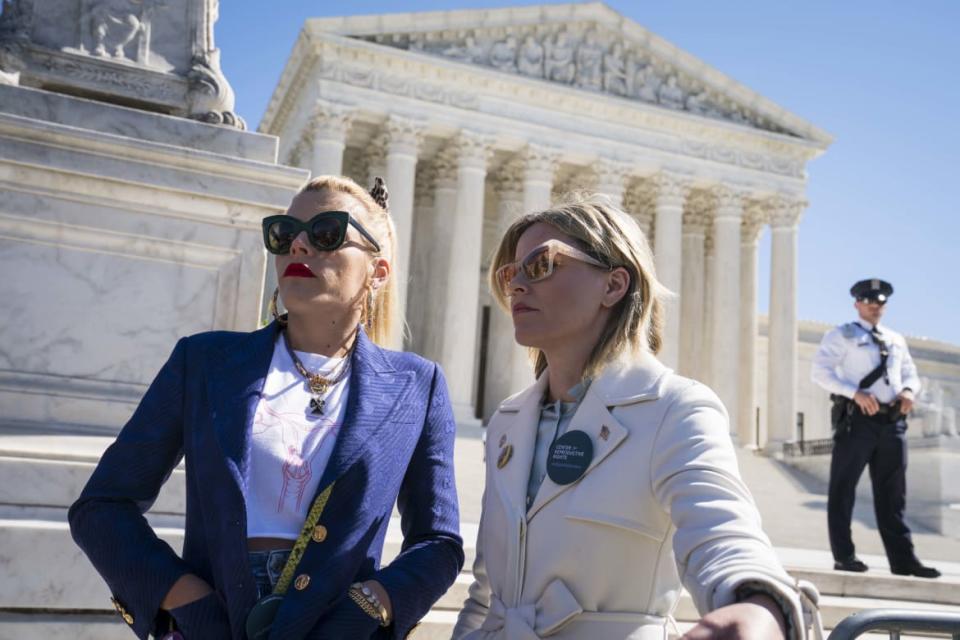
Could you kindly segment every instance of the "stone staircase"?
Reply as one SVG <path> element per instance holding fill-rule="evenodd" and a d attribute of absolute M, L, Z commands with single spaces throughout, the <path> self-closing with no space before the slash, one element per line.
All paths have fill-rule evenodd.
<path fill-rule="evenodd" d="M 109 439 L 75 436 L 23 436 L 0 434 L 0 595 L 0 640 L 19 638 L 51 640 L 118 640 L 133 637 L 113 611 L 106 587 L 70 538 L 66 520 L 66 509 L 79 492 Z M 886 566 L 882 556 L 860 554 L 874 569 L 865 575 L 832 572 L 829 553 L 818 549 L 777 546 L 778 554 L 794 576 L 812 581 L 822 591 L 822 615 L 828 629 L 848 615 L 867 608 L 896 608 L 960 612 L 960 562 L 933 561 L 945 574 L 941 580 L 931 581 L 894 576 L 880 568 Z M 457 459 L 467 560 L 463 573 L 425 619 L 413 637 L 422 640 L 448 638 L 472 580 L 472 568 L 482 479 L 478 439 L 458 443 Z M 164 489 L 149 517 L 157 532 L 176 549 L 182 543 L 183 475 L 178 470 Z M 384 557 L 386 563 L 399 552 L 402 538 L 397 517 L 391 521 Z M 682 632 L 699 617 L 685 594 L 674 615 Z M 956 542 L 944 541 L 950 550 Z M 786 512 L 780 518 L 791 518 Z"/>

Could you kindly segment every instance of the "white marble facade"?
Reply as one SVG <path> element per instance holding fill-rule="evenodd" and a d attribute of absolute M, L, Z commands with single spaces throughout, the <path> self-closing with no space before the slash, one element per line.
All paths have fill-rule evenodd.
<path fill-rule="evenodd" d="M 306 177 L 305 171 L 276 165 L 277 141 L 269 136 L 65 96 L 30 88 L 0 85 L 0 295 L 0 428 L 21 430 L 117 433 L 181 336 L 212 329 L 252 330 L 260 323 L 266 262 L 259 227 L 261 217 L 283 210 Z"/>
<path fill-rule="evenodd" d="M 392 193 L 401 195 L 393 210 L 403 233 L 401 254 L 410 260 L 400 267 L 411 337 L 406 346 L 442 362 L 460 421 L 489 417 L 501 398 L 525 386 L 533 376 L 521 350 L 512 343 L 510 322 L 494 306 L 484 329 L 485 269 L 499 230 L 519 213 L 549 206 L 551 198 L 572 188 L 600 190 L 624 205 L 642 223 L 655 250 L 658 275 L 676 294 L 670 305 L 663 361 L 682 372 L 711 382 L 731 412 L 733 434 L 750 444 L 760 378 L 776 392 L 759 410 L 770 415 L 769 447 L 794 439 L 796 404 L 796 238 L 805 201 L 806 163 L 829 147 L 831 136 L 599 3 L 307 20 L 259 128 L 281 138 L 281 160 L 318 173 L 342 173 L 364 182 L 383 174 Z M 758 234 L 765 225 L 773 232 L 774 273 L 769 284 L 774 304 L 771 361 L 754 366 L 757 286 L 756 251 Z"/>

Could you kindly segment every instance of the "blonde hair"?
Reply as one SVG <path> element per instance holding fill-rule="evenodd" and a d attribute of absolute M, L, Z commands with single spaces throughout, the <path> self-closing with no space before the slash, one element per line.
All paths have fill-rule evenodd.
<path fill-rule="evenodd" d="M 656 278 L 653 256 L 647 238 L 634 219 L 618 207 L 607 196 L 585 193 L 573 193 L 564 201 L 549 209 L 524 215 L 515 221 L 505 232 L 494 255 L 489 272 L 489 283 L 492 294 L 502 308 L 509 311 L 509 302 L 496 281 L 496 271 L 503 265 L 513 261 L 519 239 L 528 228 L 538 223 L 548 224 L 573 239 L 581 249 L 611 268 L 624 267 L 631 276 L 627 292 L 614 308 L 598 341 L 590 354 L 583 373 L 585 377 L 595 377 L 605 364 L 626 352 L 636 353 L 646 349 L 656 355 L 662 343 L 663 312 L 664 300 L 670 293 Z M 539 349 L 531 348 L 530 353 L 538 377 L 547 366 L 545 355 Z"/>
<path fill-rule="evenodd" d="M 386 195 L 382 193 L 381 204 L 366 190 L 351 179 L 343 176 L 323 175 L 311 179 L 299 192 L 324 191 L 349 195 L 359 202 L 367 215 L 363 224 L 380 245 L 381 249 L 379 256 L 387 260 L 391 266 L 391 273 L 397 268 L 396 259 L 396 234 L 394 224 L 386 206 Z M 369 337 L 380 346 L 392 346 L 397 337 L 394 333 L 400 326 L 398 294 L 394 282 L 394 278 L 390 277 L 375 293 L 371 307 L 367 330 Z"/>

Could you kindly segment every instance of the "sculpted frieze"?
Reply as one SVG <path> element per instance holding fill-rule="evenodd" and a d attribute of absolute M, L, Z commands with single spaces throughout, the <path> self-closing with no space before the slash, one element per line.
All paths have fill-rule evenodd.
<path fill-rule="evenodd" d="M 642 44 L 626 41 L 618 32 L 603 29 L 592 23 L 574 23 L 550 27 L 534 26 L 505 29 L 476 29 L 468 31 L 362 36 L 367 40 L 390 46 L 439 56 L 464 63 L 490 67 L 502 72 L 537 78 L 590 91 L 605 93 L 710 118 L 725 120 L 774 132 L 790 134 L 759 115 L 732 101 L 717 91 L 710 90 L 671 65 L 654 59 Z"/>
<path fill-rule="evenodd" d="M 415 98 L 437 103 L 446 104 L 463 108 L 475 108 L 477 104 L 477 96 L 471 93 L 446 87 L 440 84 L 424 81 L 410 77 L 398 76 L 391 72 L 374 69 L 368 66 L 344 63 L 334 59 L 322 59 L 317 68 L 317 72 L 320 78 L 381 91 L 391 94 Z"/>
<path fill-rule="evenodd" d="M 0 82 L 16 82 L 125 104 L 133 100 L 150 110 L 244 129 L 246 124 L 234 112 L 234 95 L 220 68 L 220 52 L 214 41 L 214 26 L 219 16 L 219 0 L 3 0 L 3 12 L 0 16 Z"/>

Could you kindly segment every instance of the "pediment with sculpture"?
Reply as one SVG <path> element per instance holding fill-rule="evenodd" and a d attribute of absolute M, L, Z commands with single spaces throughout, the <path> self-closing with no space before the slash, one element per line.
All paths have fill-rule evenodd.
<path fill-rule="evenodd" d="M 393 47 L 442 57 L 464 63 L 488 67 L 504 72 L 633 100 L 674 110 L 731 122 L 787 135 L 796 135 L 702 82 L 654 55 L 642 43 L 626 40 L 621 32 L 588 21 L 583 23 L 520 26 L 507 28 L 458 30 L 454 31 L 360 35 L 352 37 Z"/>

